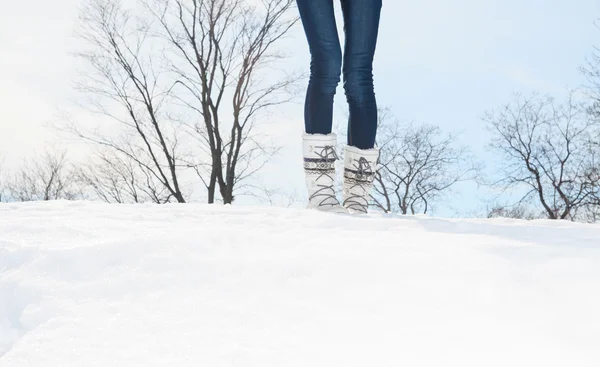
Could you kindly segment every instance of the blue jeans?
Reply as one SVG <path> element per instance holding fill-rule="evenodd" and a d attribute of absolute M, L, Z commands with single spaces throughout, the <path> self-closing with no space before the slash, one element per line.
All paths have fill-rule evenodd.
<path fill-rule="evenodd" d="M 342 52 L 336 26 L 333 0 L 297 0 L 297 4 L 311 54 L 310 77 L 306 95 L 304 112 L 305 128 L 306 133 L 330 134 L 332 130 L 333 102 L 341 71 L 343 71 L 345 96 L 349 106 L 348 135 L 348 144 L 361 149 L 370 149 L 374 147 L 377 128 L 377 106 L 374 92 L 372 68 L 378 32 L 382 0 L 340 0 L 343 14 L 345 39 L 342 69 Z"/>

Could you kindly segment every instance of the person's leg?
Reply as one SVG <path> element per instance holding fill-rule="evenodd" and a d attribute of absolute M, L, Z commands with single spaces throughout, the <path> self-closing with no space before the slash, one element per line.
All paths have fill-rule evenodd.
<path fill-rule="evenodd" d="M 336 26 L 333 0 L 296 0 L 309 46 L 311 56 L 310 69 L 310 76 L 305 103 L 305 134 L 303 134 L 303 146 L 304 166 L 307 189 L 309 196 L 308 208 L 337 213 L 347 213 L 346 209 L 341 205 L 336 196 L 335 185 L 335 163 L 338 159 L 336 151 L 337 136 L 332 131 L 333 107 L 334 96 L 340 79 L 341 69 L 341 48 Z"/>
<path fill-rule="evenodd" d="M 305 33 L 308 42 L 311 55 L 310 70 L 310 77 L 306 95 L 304 114 L 306 134 L 329 134 L 332 130 L 333 108 L 334 95 L 340 80 L 342 57 L 340 44 L 335 19 L 333 0 L 296 0 Z"/>
<path fill-rule="evenodd" d="M 375 148 L 375 144 L 377 128 L 377 107 L 373 84 L 373 62 L 378 32 L 382 0 L 341 0 L 344 20 L 345 42 L 343 71 L 345 96 L 349 105 L 348 142 L 344 150 L 344 169 L 343 206 L 353 213 L 367 213 L 370 200 L 370 193 L 375 175 L 379 156 L 379 149 Z"/>
<path fill-rule="evenodd" d="M 374 148 L 377 128 L 377 106 L 374 92 L 372 66 L 376 47 L 382 0 L 341 0 L 344 22 L 345 40 L 343 68 L 345 94 L 349 105 L 348 138 L 348 145 L 363 149 L 369 149 Z"/>

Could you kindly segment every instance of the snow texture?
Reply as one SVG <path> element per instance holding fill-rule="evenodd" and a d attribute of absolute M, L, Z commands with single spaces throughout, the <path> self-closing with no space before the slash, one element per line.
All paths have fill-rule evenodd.
<path fill-rule="evenodd" d="M 432 366 L 528 366 L 600 366 L 600 226 L 567 222 L 496 220 L 446 220 L 422 217 L 336 215 L 296 209 L 194 205 L 113 205 L 83 202 L 0 204 L 0 367 L 219 366 L 269 367 Z"/>

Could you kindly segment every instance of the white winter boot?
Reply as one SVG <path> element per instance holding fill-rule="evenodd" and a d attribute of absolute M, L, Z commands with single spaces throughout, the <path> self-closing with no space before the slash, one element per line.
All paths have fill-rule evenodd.
<path fill-rule="evenodd" d="M 343 196 L 343 206 L 348 209 L 350 213 L 367 213 L 369 204 L 371 190 L 375 176 L 379 155 L 379 149 L 373 149 L 363 150 L 352 146 L 346 145 L 344 155 L 344 173 Z"/>
<path fill-rule="evenodd" d="M 335 150 L 337 139 L 335 134 L 311 134 L 303 133 L 303 147 L 305 178 L 309 196 L 308 208 L 323 211 L 337 213 L 349 213 L 340 203 L 336 197 L 335 186 L 335 162 L 339 159 Z"/>

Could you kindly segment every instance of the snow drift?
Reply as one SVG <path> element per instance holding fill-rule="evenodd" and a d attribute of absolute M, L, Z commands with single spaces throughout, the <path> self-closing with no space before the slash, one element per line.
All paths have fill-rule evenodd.
<path fill-rule="evenodd" d="M 292 209 L 190 205 L 112 205 L 83 202 L 54 202 L 46 203 L 0 204 L 0 367 L 49 366 L 256 366 L 264 367 L 405 366 L 596 366 L 600 366 L 600 226 L 565 222 L 497 220 L 459 220 L 373 215 L 355 217 Z"/>

